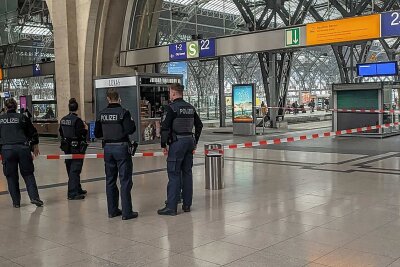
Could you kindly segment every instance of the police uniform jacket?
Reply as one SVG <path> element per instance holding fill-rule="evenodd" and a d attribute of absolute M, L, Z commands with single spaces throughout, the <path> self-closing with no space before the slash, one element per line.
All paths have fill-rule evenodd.
<path fill-rule="evenodd" d="M 165 107 L 165 112 L 162 119 L 161 128 L 161 147 L 164 148 L 171 143 L 175 136 L 180 136 L 193 135 L 193 126 L 195 129 L 194 136 L 197 144 L 200 137 L 202 131 L 203 125 L 194 107 L 190 104 L 183 100 L 183 98 L 178 98 L 171 103 Z"/>
<path fill-rule="evenodd" d="M 136 126 L 134 120 L 133 120 L 129 111 L 121 107 L 121 104 L 113 103 L 108 105 L 105 109 L 100 112 L 97 118 L 95 125 L 95 138 L 103 138 L 105 143 L 109 143 L 130 142 L 129 135 L 133 134 L 136 130 Z"/>
<path fill-rule="evenodd" d="M 37 131 L 30 120 L 24 115 L 16 112 L 15 110 L 8 110 L 7 113 L 0 115 L 0 145 L 26 144 L 29 142 L 33 145 L 39 144 L 39 139 Z"/>
<path fill-rule="evenodd" d="M 66 139 L 68 141 L 76 141 L 80 142 L 82 141 L 86 141 L 86 137 L 88 132 L 85 128 L 84 123 L 81 118 L 80 119 L 76 113 L 71 113 L 61 119 L 60 123 L 59 132 L 61 137 Z"/>

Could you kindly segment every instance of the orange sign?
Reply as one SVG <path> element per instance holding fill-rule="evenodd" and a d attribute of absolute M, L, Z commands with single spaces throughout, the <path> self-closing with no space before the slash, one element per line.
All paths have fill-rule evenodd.
<path fill-rule="evenodd" d="M 0 81 L 3 80 L 3 71 L 1 67 L 0 70 Z"/>
<path fill-rule="evenodd" d="M 380 38 L 380 15 L 378 14 L 366 16 L 349 18 L 345 19 L 322 22 L 309 24 L 306 25 L 307 39 L 306 46 L 347 42 Z"/>

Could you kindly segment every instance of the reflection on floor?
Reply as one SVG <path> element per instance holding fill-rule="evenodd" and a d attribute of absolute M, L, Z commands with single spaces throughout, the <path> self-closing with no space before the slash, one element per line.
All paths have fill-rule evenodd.
<path fill-rule="evenodd" d="M 65 168 L 62 161 L 47 161 L 40 159 L 35 162 L 38 182 L 44 188 L 39 191 L 46 205 L 41 209 L 28 204 L 27 194 L 23 193 L 22 208 L 12 209 L 4 177 L 0 177 L 0 233 L 0 266 L 234 266 L 393 266 L 400 266 L 400 171 L 398 137 L 382 140 L 360 139 L 324 139 L 317 142 L 307 141 L 302 144 L 284 145 L 268 149 L 244 149 L 226 152 L 225 173 L 225 189 L 218 191 L 204 190 L 204 159 L 200 156 L 196 157 L 194 172 L 195 181 L 194 204 L 191 213 L 181 213 L 175 217 L 159 217 L 155 211 L 164 205 L 166 183 L 165 158 L 134 159 L 135 169 L 133 199 L 134 208 L 139 211 L 139 219 L 124 222 L 120 218 L 108 219 L 105 200 L 103 162 L 99 160 L 86 160 L 82 176 L 85 181 L 84 187 L 89 193 L 85 201 L 66 201 Z M 44 145 L 41 153 L 55 153 L 57 145 Z M 303 147 L 314 147 L 313 151 L 299 151 Z M 333 153 L 330 149 L 339 151 L 344 148 L 345 153 Z M 363 153 L 359 151 L 371 152 L 374 147 L 380 148 L 373 153 Z M 383 152 L 385 146 L 394 148 Z"/>

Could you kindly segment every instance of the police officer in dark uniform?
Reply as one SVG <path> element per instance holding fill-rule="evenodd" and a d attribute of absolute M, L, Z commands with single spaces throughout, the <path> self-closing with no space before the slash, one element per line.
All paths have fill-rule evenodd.
<path fill-rule="evenodd" d="M 75 98 L 71 98 L 68 105 L 70 113 L 61 119 L 60 124 L 59 131 L 61 138 L 61 150 L 63 150 L 65 154 L 85 154 L 87 147 L 86 138 L 88 131 L 87 126 L 76 113 L 78 109 L 78 104 Z M 65 162 L 69 179 L 68 182 L 68 192 L 67 196 L 68 200 L 77 200 L 84 199 L 87 191 L 82 189 L 80 181 L 80 175 L 82 170 L 84 159 L 66 159 Z"/>
<path fill-rule="evenodd" d="M 161 137 L 161 147 L 168 153 L 167 164 L 168 180 L 166 206 L 162 209 L 158 210 L 158 215 L 177 215 L 177 207 L 182 187 L 183 203 L 182 208 L 184 212 L 189 212 L 192 204 L 193 186 L 192 170 L 193 162 L 193 151 L 196 147 L 200 137 L 203 125 L 194 107 L 190 104 L 183 100 L 183 93 L 184 87 L 179 84 L 172 84 L 169 89 L 169 93 L 171 104 L 166 106 L 161 125 L 162 130 Z M 196 130 L 193 137 L 193 125 Z M 169 144 L 169 150 L 166 148 Z"/>
<path fill-rule="evenodd" d="M 28 194 L 32 203 L 39 207 L 43 206 L 43 201 L 40 199 L 34 173 L 34 166 L 31 151 L 35 157 L 39 155 L 39 150 L 38 146 L 39 140 L 37 131 L 30 120 L 24 115 L 16 112 L 17 108 L 17 102 L 13 99 L 9 99 L 4 103 L 7 109 L 7 113 L 0 115 L 0 136 L 1 152 L 3 164 L 3 172 L 7 179 L 9 191 L 15 208 L 19 208 L 21 198 L 19 184 L 18 166 L 19 164 L 21 174 L 25 182 Z"/>
<path fill-rule="evenodd" d="M 95 138 L 103 138 L 104 148 L 104 155 L 106 179 L 106 187 L 108 210 L 109 219 L 111 218 L 122 215 L 122 220 L 128 220 L 138 217 L 138 213 L 132 210 L 131 190 L 133 185 L 132 178 L 133 167 L 129 135 L 133 134 L 137 129 L 129 111 L 121 107 L 119 95 L 115 89 L 108 89 L 107 94 L 108 106 L 98 114 L 95 126 Z M 121 201 L 122 211 L 118 208 L 119 198 L 119 191 L 116 182 L 119 173 L 121 189 Z"/>

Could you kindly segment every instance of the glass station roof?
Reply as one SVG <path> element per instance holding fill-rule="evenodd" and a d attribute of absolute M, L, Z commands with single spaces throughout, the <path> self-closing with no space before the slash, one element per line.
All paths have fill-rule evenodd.
<path fill-rule="evenodd" d="M 188 6 L 197 6 L 202 9 L 210 11 L 233 15 L 239 15 L 240 17 L 240 12 L 237 7 L 233 0 L 164 0 L 164 3 L 169 3 L 177 5 Z M 325 19 L 335 19 L 343 17 L 338 10 L 332 5 L 330 0 L 313 0 L 313 6 L 321 16 Z M 252 11 L 258 17 L 261 15 L 268 1 L 252 0 L 244 0 Z M 284 6 L 289 13 L 293 14 L 298 6 L 301 0 L 282 0 Z M 353 5 L 358 5 L 361 1 L 353 0 L 337 0 L 337 3 L 343 6 L 349 5 L 350 1 Z M 371 0 L 377 5 L 381 6 L 389 0 Z M 308 14 L 305 21 L 306 23 L 315 21 L 310 14 Z"/>

